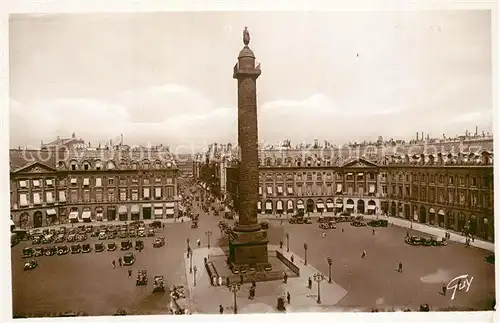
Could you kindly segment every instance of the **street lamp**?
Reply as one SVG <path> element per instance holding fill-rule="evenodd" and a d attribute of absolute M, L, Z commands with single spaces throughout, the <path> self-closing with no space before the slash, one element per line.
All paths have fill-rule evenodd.
<path fill-rule="evenodd" d="M 193 266 L 192 261 L 193 257 L 191 256 L 193 256 L 193 252 L 191 248 L 188 253 L 190 261 L 190 273 L 194 272 L 193 271 Z"/>
<path fill-rule="evenodd" d="M 228 285 L 229 290 L 233 293 L 234 310 L 234 314 L 237 314 L 237 306 L 236 295 L 237 291 L 239 291 L 241 287 L 241 284 L 235 282 Z"/>
<path fill-rule="evenodd" d="M 333 261 L 331 257 L 327 257 L 327 260 L 329 268 L 329 281 L 327 282 L 332 283 L 331 270 L 331 268 Z"/>
<path fill-rule="evenodd" d="M 308 247 L 307 243 L 304 243 L 304 247 L 305 255 L 304 253 L 305 257 L 305 264 L 307 267 L 307 251 Z"/>
<path fill-rule="evenodd" d="M 212 231 L 210 230 L 209 230 L 205 232 L 206 237 L 207 235 L 208 241 L 208 249 L 210 249 L 210 236 L 212 235 Z"/>
<path fill-rule="evenodd" d="M 320 288 L 320 284 L 324 279 L 324 275 L 321 273 L 317 273 L 313 275 L 313 277 L 314 281 L 318 283 L 318 290 L 317 303 L 320 304 L 321 304 Z"/>
<path fill-rule="evenodd" d="M 196 275 L 197 269 L 196 264 L 193 268 L 194 271 L 193 280 L 194 287 L 196 287 Z"/>
<path fill-rule="evenodd" d="M 189 249 L 190 240 L 188 237 L 186 240 L 187 246 L 188 251 Z"/>
<path fill-rule="evenodd" d="M 290 237 L 289 233 L 286 233 L 287 247 L 287 252 L 289 252 L 290 251 L 289 246 L 289 241 Z"/>

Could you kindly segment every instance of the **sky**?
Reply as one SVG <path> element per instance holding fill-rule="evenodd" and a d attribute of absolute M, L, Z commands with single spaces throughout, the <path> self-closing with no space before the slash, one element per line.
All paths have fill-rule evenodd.
<path fill-rule="evenodd" d="M 410 139 L 418 132 L 430 133 L 431 137 L 453 136 L 476 129 L 492 132 L 491 20 L 489 11 L 397 12 L 215 12 L 28 15 L 11 15 L 9 24 L 10 94 L 10 147 L 37 147 L 58 137 L 70 137 L 73 132 L 94 145 L 123 135 L 126 144 L 165 144 L 206 148 L 210 142 L 237 142 L 237 85 L 231 74 L 242 46 L 242 31 L 247 25 L 251 36 L 250 46 L 263 71 L 257 82 L 259 140 L 270 144 L 289 138 L 293 143 L 329 140 L 333 143 L 395 138 Z"/>

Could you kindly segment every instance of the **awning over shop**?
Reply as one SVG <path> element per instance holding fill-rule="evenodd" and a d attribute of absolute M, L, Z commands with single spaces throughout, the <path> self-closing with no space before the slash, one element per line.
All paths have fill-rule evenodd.
<path fill-rule="evenodd" d="M 358 176 L 363 176 L 365 174 L 363 173 L 358 173 Z"/>
<path fill-rule="evenodd" d="M 121 214 L 127 214 L 127 207 L 125 205 L 121 205 L 119 208 L 118 213 Z"/>
<path fill-rule="evenodd" d="M 343 208 L 343 204 L 342 203 L 338 203 L 334 205 L 336 206 L 334 207 L 339 208 Z"/>
<path fill-rule="evenodd" d="M 172 208 L 167 208 L 166 210 L 166 214 L 169 215 L 173 215 L 174 213 L 174 209 Z"/>
<path fill-rule="evenodd" d="M 78 211 L 72 211 L 74 212 L 70 212 L 69 217 L 67 217 L 71 220 L 72 219 L 77 219 L 78 217 Z"/>
<path fill-rule="evenodd" d="M 175 207 L 175 203 L 169 202 L 170 203 L 165 203 L 165 207 L 168 208 L 174 208 Z"/>
<path fill-rule="evenodd" d="M 266 210 L 272 210 L 272 203 L 270 202 L 266 202 L 265 204 Z"/>
<path fill-rule="evenodd" d="M 347 204 L 346 207 L 348 209 L 353 209 L 354 208 L 354 204 Z"/>
<path fill-rule="evenodd" d="M 374 210 L 376 207 L 376 205 L 369 205 L 367 206 L 368 210 Z"/>
<path fill-rule="evenodd" d="M 435 211 L 434 208 L 430 208 L 429 211 L 429 213 L 433 213 L 434 215 Z"/>
<path fill-rule="evenodd" d="M 82 218 L 85 219 L 89 219 L 91 216 L 91 211 L 83 211 L 82 214 Z"/>
<path fill-rule="evenodd" d="M 346 174 L 349 176 L 352 176 L 354 174 L 351 172 Z"/>
<path fill-rule="evenodd" d="M 151 208 L 151 204 L 144 204 L 143 203 L 142 208 Z"/>
<path fill-rule="evenodd" d="M 138 214 L 140 213 L 139 206 L 137 205 L 132 205 L 131 210 L 131 214 Z"/>
<path fill-rule="evenodd" d="M 332 203 L 326 203 L 327 208 L 334 208 L 334 204 Z"/>
<path fill-rule="evenodd" d="M 154 211 L 154 215 L 163 215 L 163 209 L 161 208 L 155 208 Z"/>
<path fill-rule="evenodd" d="M 438 215 L 440 215 L 444 216 L 445 214 L 444 210 L 440 209 L 438 212 Z"/>
<path fill-rule="evenodd" d="M 298 204 L 297 207 L 299 209 L 304 209 L 304 205 L 302 204 Z"/>
<path fill-rule="evenodd" d="M 71 178 L 70 183 L 73 184 L 77 184 L 77 179 L 75 178 Z"/>
<path fill-rule="evenodd" d="M 48 210 L 47 208 L 46 213 L 48 216 L 52 216 L 56 215 L 56 210 L 53 208 L 49 209 Z"/>
<path fill-rule="evenodd" d="M 316 207 L 318 208 L 316 209 L 324 209 L 324 204 L 322 203 L 317 203 Z"/>

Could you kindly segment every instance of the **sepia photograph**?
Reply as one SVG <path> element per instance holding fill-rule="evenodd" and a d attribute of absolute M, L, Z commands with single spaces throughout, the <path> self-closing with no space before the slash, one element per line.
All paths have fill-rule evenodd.
<path fill-rule="evenodd" d="M 495 311 L 496 302 L 495 280 L 493 38 L 491 10 L 399 11 L 280 11 L 266 12 L 222 11 L 51 13 L 11 13 L 8 18 L 9 154 L 10 262 L 12 319 L 87 316 L 301 313 L 446 312 Z"/>

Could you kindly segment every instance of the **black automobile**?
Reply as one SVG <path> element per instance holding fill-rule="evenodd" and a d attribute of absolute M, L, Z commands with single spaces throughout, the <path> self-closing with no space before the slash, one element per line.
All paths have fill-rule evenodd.
<path fill-rule="evenodd" d="M 156 228 L 158 229 L 162 227 L 162 225 L 161 221 L 153 221 L 150 225 L 151 228 Z"/>
<path fill-rule="evenodd" d="M 71 253 L 74 254 L 81 253 L 82 251 L 81 245 L 80 244 L 76 244 L 71 246 Z"/>
<path fill-rule="evenodd" d="M 87 243 L 88 244 L 83 244 L 82 247 L 82 253 L 88 253 L 92 251 L 92 249 L 91 245 Z"/>
<path fill-rule="evenodd" d="M 114 251 L 118 248 L 117 247 L 116 243 L 112 242 L 113 243 L 108 243 L 107 247 L 107 251 Z"/>
<path fill-rule="evenodd" d="M 131 253 L 126 253 L 123 257 L 123 265 L 125 266 L 129 266 L 134 264 L 135 262 L 135 256 Z"/>
<path fill-rule="evenodd" d="M 58 246 L 57 249 L 57 255 L 65 255 L 69 253 L 70 252 L 70 248 L 66 245 L 61 245 L 63 246 Z"/>
<path fill-rule="evenodd" d="M 106 249 L 105 248 L 103 243 L 96 243 L 94 246 L 95 253 L 96 252 L 102 252 Z"/>
<path fill-rule="evenodd" d="M 144 248 L 144 242 L 141 240 L 136 240 L 135 245 L 135 249 L 139 251 L 143 250 Z"/>
<path fill-rule="evenodd" d="M 29 248 L 24 248 L 23 251 L 22 257 L 25 258 L 29 258 L 33 256 L 34 255 L 34 251 L 33 248 L 31 248 L 27 247 Z"/>
<path fill-rule="evenodd" d="M 125 251 L 131 249 L 132 247 L 132 242 L 129 240 L 125 240 L 127 241 L 122 241 L 121 244 L 121 250 Z"/>
<path fill-rule="evenodd" d="M 388 220 L 382 219 L 378 219 L 380 220 L 370 220 L 368 223 L 369 226 L 376 227 L 387 227 L 388 225 Z"/>
<path fill-rule="evenodd" d="M 269 227 L 269 223 L 264 221 L 265 222 L 261 222 L 261 228 L 264 229 L 268 229 Z"/>

